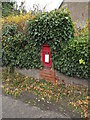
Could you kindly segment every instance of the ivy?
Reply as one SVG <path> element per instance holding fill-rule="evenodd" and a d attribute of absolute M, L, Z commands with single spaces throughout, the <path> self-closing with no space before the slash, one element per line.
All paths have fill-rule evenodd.
<path fill-rule="evenodd" d="M 88 74 L 89 68 L 88 69 L 89 64 L 89 60 L 88 45 L 88 36 L 84 36 L 82 37 L 74 38 L 73 40 L 69 41 L 69 42 L 64 49 L 61 51 L 62 53 L 61 57 L 59 54 L 56 61 L 55 62 L 55 69 L 56 69 L 61 72 L 67 75 L 72 76 L 76 76 L 80 78 L 88 78 L 89 76 L 89 72 Z"/>
<path fill-rule="evenodd" d="M 49 12 L 40 13 L 33 17 L 35 18 L 32 19 L 27 21 L 26 30 L 27 30 L 24 34 L 24 31 L 19 30 L 18 24 L 7 23 L 3 25 L 2 30 L 2 46 L 3 50 L 2 61 L 4 66 L 8 66 L 13 67 L 30 69 L 32 68 L 36 68 L 40 69 L 42 68 L 41 55 L 42 46 L 43 44 L 47 44 L 50 46 L 51 50 L 51 58 L 53 65 L 54 69 L 58 70 L 58 71 L 70 76 L 76 76 L 82 78 L 88 78 L 88 46 L 88 35 L 84 36 L 74 37 L 74 29 L 72 19 L 71 19 L 69 11 L 65 8 L 63 8 L 59 10 L 54 10 L 48 13 Z"/>

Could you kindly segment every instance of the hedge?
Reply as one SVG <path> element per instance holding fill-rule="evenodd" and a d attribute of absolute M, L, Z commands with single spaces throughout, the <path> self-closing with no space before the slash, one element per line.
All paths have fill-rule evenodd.
<path fill-rule="evenodd" d="M 77 37 L 70 41 L 69 42 L 63 49 L 61 52 L 62 54 L 59 56 L 58 54 L 57 60 L 55 62 L 55 69 L 56 69 L 61 72 L 67 75 L 72 76 L 76 76 L 80 78 L 88 78 L 89 76 L 89 71 L 88 73 L 89 69 L 89 58 L 88 45 L 88 41 L 89 37 L 87 36 L 82 36 L 84 37 L 80 36 L 82 37 Z"/>
<path fill-rule="evenodd" d="M 51 59 L 53 63 L 53 68 L 54 66 L 54 61 L 58 59 L 57 58 L 60 52 L 64 45 L 65 46 L 67 44 L 70 39 L 74 37 L 74 29 L 72 20 L 70 16 L 70 14 L 67 8 L 61 8 L 63 9 L 51 11 L 50 13 L 47 12 L 38 14 L 34 19 L 29 21 L 28 24 L 27 34 L 28 38 L 28 45 L 30 46 L 38 48 L 34 53 L 32 53 L 33 58 L 37 58 L 36 57 L 37 54 L 38 58 L 34 60 L 37 61 L 36 64 L 37 66 L 37 63 L 41 63 L 40 58 L 40 53 L 42 49 L 43 44 L 48 44 L 51 48 Z M 36 56 L 35 54 L 36 52 Z"/>
<path fill-rule="evenodd" d="M 16 15 L 11 15 L 7 17 L 4 18 L 3 16 L 2 21 L 2 25 L 7 24 L 13 24 L 11 23 L 16 24 L 18 25 L 18 30 L 24 32 L 25 32 L 26 26 L 27 21 L 33 19 L 34 17 L 35 16 L 30 14 L 32 13 L 30 11 L 28 14 L 27 12 L 24 16 L 23 14 L 18 15 L 14 16 Z"/>
<path fill-rule="evenodd" d="M 22 34 L 23 33 L 19 33 L 17 29 L 18 26 L 17 25 L 9 24 L 11 25 L 7 24 L 6 24 L 3 26 L 2 33 L 2 44 L 3 50 L 2 59 L 3 65 L 8 66 L 12 67 L 11 66 L 15 67 L 16 65 L 17 55 L 18 57 L 19 52 L 22 48 L 21 47 L 23 39 Z"/>
<path fill-rule="evenodd" d="M 40 46 L 41 45 L 42 47 L 42 44 L 52 42 L 52 43 L 56 41 L 55 40 L 63 42 L 63 41 L 65 42 L 69 41 L 73 36 L 74 38 L 74 31 L 73 24 L 71 19 L 70 14 L 68 10 L 64 8 L 61 8 L 63 9 L 51 11 L 49 14 L 48 12 L 44 13 L 38 14 L 34 19 L 29 21 L 28 26 L 28 37 L 31 42 L 33 41 L 36 44 Z"/>
<path fill-rule="evenodd" d="M 33 46 L 33 50 L 32 47 L 32 43 L 31 46 L 29 43 L 28 45 L 28 40 L 26 36 L 26 35 L 19 31 L 18 30 L 18 26 L 15 24 L 6 24 L 3 26 L 2 33 L 2 46 L 3 50 L 2 59 L 3 66 L 15 67 L 22 68 L 27 68 L 27 69 L 31 68 L 35 68 L 37 65 L 37 68 L 41 68 L 38 66 L 40 66 L 40 62 L 37 61 L 40 61 L 40 56 L 37 55 L 38 48 L 37 48 Z M 34 52 L 35 51 L 37 52 Z"/>
<path fill-rule="evenodd" d="M 45 44 L 45 43 L 50 45 L 51 49 L 51 58 L 53 63 L 53 67 L 57 70 L 67 75 L 74 76 L 82 77 L 84 78 L 88 78 L 88 56 L 87 43 L 88 45 L 87 39 L 89 38 L 85 37 L 79 37 L 80 40 L 75 39 L 74 36 L 74 32 L 73 23 L 68 10 L 64 8 L 61 8 L 63 9 L 51 11 L 50 13 L 46 12 L 47 13 L 41 13 L 34 17 L 33 20 L 29 20 L 28 23 L 27 31 L 24 35 L 21 31 L 18 30 L 18 24 L 7 24 L 3 25 L 2 36 L 3 53 L 2 60 L 4 66 L 16 67 L 20 68 L 24 68 L 28 69 L 33 68 L 38 68 L 38 69 L 42 68 L 41 57 L 41 53 L 42 45 Z"/>

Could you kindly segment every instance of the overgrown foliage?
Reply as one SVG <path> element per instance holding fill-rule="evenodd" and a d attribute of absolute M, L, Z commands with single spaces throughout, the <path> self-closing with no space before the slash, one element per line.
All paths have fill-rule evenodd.
<path fill-rule="evenodd" d="M 51 54 L 52 58 L 51 58 L 53 62 L 53 67 L 55 62 L 56 60 L 57 62 L 57 58 L 60 54 L 61 49 L 63 49 L 63 47 L 67 44 L 70 39 L 74 37 L 74 30 L 72 21 L 70 15 L 69 11 L 65 8 L 63 8 L 59 10 L 51 11 L 50 13 L 46 12 L 47 13 L 38 14 L 34 19 L 29 21 L 28 24 L 28 45 L 32 47 L 32 48 L 36 48 L 36 49 L 32 55 L 33 56 L 35 57 L 32 57 L 36 59 L 34 59 L 36 61 L 36 65 L 41 62 L 40 55 L 42 49 L 42 45 L 45 44 L 49 44 L 49 45 L 51 48 Z M 37 60 L 35 54 L 36 56 L 36 53 L 39 58 L 39 60 L 37 57 Z"/>
<path fill-rule="evenodd" d="M 2 2 L 2 16 L 5 17 L 6 17 L 12 14 L 17 15 L 21 14 L 20 13 L 20 10 L 18 10 L 14 9 L 14 6 L 15 2 Z"/>
<path fill-rule="evenodd" d="M 43 46 L 41 45 L 45 43 L 51 44 L 57 40 L 58 42 L 62 42 L 62 41 L 66 42 L 70 40 L 73 36 L 74 38 L 74 33 L 73 24 L 71 19 L 70 14 L 68 10 L 64 8 L 63 8 L 60 10 L 51 11 L 50 13 L 46 12 L 47 13 L 38 14 L 33 20 L 33 21 L 31 20 L 29 21 L 28 26 L 28 36 L 30 41 L 32 42 L 33 39 L 33 42 L 37 44 L 37 46 L 39 45 Z"/>
<path fill-rule="evenodd" d="M 88 36 L 79 36 L 81 37 L 76 37 L 67 44 L 66 47 L 65 46 L 61 52 L 61 53 L 60 57 L 59 54 L 56 61 L 55 59 L 55 68 L 59 71 L 67 75 L 80 77 L 81 78 L 88 78 L 89 76 L 89 72 L 88 74 L 89 68 L 89 59 L 88 44 L 88 38 L 89 40 Z"/>
<path fill-rule="evenodd" d="M 14 16 L 16 15 L 9 15 L 8 17 L 2 18 L 2 26 L 9 24 L 10 26 L 10 24 L 14 24 L 18 25 L 18 31 L 21 31 L 25 33 L 26 31 L 24 30 L 28 29 L 26 27 L 27 25 L 27 21 L 33 19 L 34 17 L 35 16 L 31 15 L 31 12 L 29 12 L 24 15 L 22 14 Z"/>
<path fill-rule="evenodd" d="M 69 11 L 65 8 L 63 8 L 59 10 L 52 11 L 49 13 L 40 13 L 35 16 L 29 16 L 29 14 L 17 16 L 15 17 L 8 17 L 8 19 L 3 21 L 2 41 L 3 49 L 3 65 L 12 67 L 25 68 L 27 69 L 32 68 L 41 68 L 42 66 L 41 59 L 41 55 L 42 45 L 46 43 L 47 45 L 48 43 L 51 48 L 51 58 L 53 65 L 54 68 L 59 71 L 67 75 L 80 77 L 81 78 L 87 78 L 89 77 L 88 72 L 88 34 L 86 34 L 87 28 L 83 29 L 80 35 L 76 37 L 74 37 L 74 30 L 72 21 L 70 15 Z"/>
<path fill-rule="evenodd" d="M 14 24 L 9 24 L 11 25 L 5 24 L 7 25 L 3 26 L 2 35 L 2 46 L 4 49 L 3 48 L 4 51 L 2 55 L 3 63 L 5 66 L 14 67 L 16 66 L 16 62 L 18 64 L 17 60 L 18 62 L 18 58 L 21 50 L 22 51 L 24 52 L 22 48 L 24 47 L 22 47 L 23 45 L 24 37 L 21 32 L 19 32 L 17 28 L 18 28 L 18 26 Z M 19 61 L 20 63 L 20 60 Z"/>

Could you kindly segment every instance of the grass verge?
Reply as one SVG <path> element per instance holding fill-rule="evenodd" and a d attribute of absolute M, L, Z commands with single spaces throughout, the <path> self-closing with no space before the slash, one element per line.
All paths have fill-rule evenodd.
<path fill-rule="evenodd" d="M 40 99 L 44 101 L 54 101 L 58 103 L 61 102 L 61 98 L 62 99 L 66 100 L 67 104 L 73 108 L 73 110 L 74 110 L 78 111 L 81 115 L 81 117 L 88 117 L 89 115 L 89 111 L 88 107 L 90 99 L 90 97 L 88 95 L 88 88 L 84 86 L 76 86 L 73 84 L 67 84 L 63 81 L 60 82 L 60 84 L 54 83 L 54 84 L 50 82 L 46 82 L 45 80 L 39 80 L 35 78 L 26 76 L 23 75 L 18 73 L 10 74 L 8 73 L 6 69 L 3 69 L 2 72 L 3 77 L 2 80 L 2 88 L 3 92 L 7 94 L 12 95 L 15 97 L 21 96 L 20 95 L 24 92 L 28 92 L 32 93 L 31 92 L 38 96 L 39 98 Z"/>

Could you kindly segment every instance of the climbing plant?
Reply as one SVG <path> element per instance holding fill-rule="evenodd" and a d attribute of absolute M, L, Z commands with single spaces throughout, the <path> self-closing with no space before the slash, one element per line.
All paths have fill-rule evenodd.
<path fill-rule="evenodd" d="M 30 69 L 31 68 L 38 68 L 38 69 L 42 68 L 41 57 L 42 44 L 47 44 L 50 46 L 51 50 L 51 58 L 53 65 L 54 69 L 55 69 L 67 75 L 74 76 L 82 77 L 84 78 L 88 78 L 88 35 L 85 34 L 85 36 L 74 37 L 74 29 L 72 20 L 70 16 L 70 14 L 67 8 L 63 8 L 59 10 L 54 10 L 50 12 L 39 13 L 31 19 L 26 20 L 25 31 L 25 33 L 23 29 L 21 30 L 19 29 L 19 25 L 14 19 L 14 22 L 5 22 L 2 27 L 2 44 L 3 50 L 2 61 L 4 66 L 6 66 L 22 68 Z"/>

